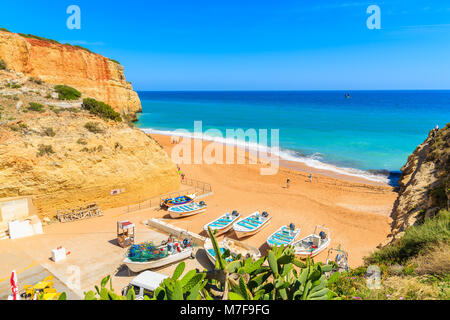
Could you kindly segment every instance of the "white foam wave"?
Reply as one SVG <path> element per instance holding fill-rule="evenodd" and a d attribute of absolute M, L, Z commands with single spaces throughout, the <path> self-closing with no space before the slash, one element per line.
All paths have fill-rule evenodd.
<path fill-rule="evenodd" d="M 340 167 L 320 161 L 324 158 L 319 152 L 308 156 L 302 155 L 294 151 L 286 149 L 273 150 L 269 147 L 260 144 L 247 142 L 234 139 L 204 135 L 205 134 L 197 136 L 192 133 L 181 132 L 166 130 L 160 130 L 148 128 L 142 129 L 143 132 L 150 134 L 155 134 L 169 136 L 179 136 L 193 139 L 195 138 L 199 139 L 200 138 L 206 141 L 215 142 L 227 145 L 230 145 L 242 148 L 246 150 L 268 154 L 275 156 L 282 160 L 301 163 L 316 169 L 330 171 L 339 174 L 361 178 L 371 181 L 383 183 L 389 183 L 389 179 L 385 175 L 375 174 L 363 170 L 352 168 Z"/>

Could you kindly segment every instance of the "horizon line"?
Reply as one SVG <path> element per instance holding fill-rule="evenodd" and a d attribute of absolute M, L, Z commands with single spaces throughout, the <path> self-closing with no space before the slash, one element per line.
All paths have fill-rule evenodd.
<path fill-rule="evenodd" d="M 147 92 L 348 92 L 377 91 L 450 91 L 450 89 L 358 89 L 354 90 L 336 89 L 176 89 L 160 90 L 138 89 L 134 89 L 134 91 Z"/>

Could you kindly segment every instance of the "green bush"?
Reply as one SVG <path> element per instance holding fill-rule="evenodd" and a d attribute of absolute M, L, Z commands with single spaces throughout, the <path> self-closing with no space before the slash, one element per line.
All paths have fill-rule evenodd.
<path fill-rule="evenodd" d="M 89 131 L 92 133 L 97 134 L 104 133 L 104 131 L 101 127 L 100 129 L 99 123 L 89 122 L 87 123 L 86 123 L 84 127 Z"/>
<path fill-rule="evenodd" d="M 42 85 L 43 83 L 43 81 L 42 80 L 37 78 L 31 77 L 29 80 L 29 81 L 39 85 Z"/>
<path fill-rule="evenodd" d="M 41 136 L 45 136 L 52 137 L 56 136 L 56 134 L 53 129 L 54 128 L 49 127 L 48 128 L 44 128 L 41 134 L 43 135 Z"/>
<path fill-rule="evenodd" d="M 7 85 L 6 83 L 6 87 L 10 88 L 15 89 L 21 88 L 22 86 L 21 84 L 13 83 L 12 84 L 8 83 Z"/>
<path fill-rule="evenodd" d="M 47 145 L 41 144 L 38 147 L 38 151 L 37 156 L 41 157 L 45 155 L 55 154 L 53 153 L 55 153 L 51 145 Z"/>
<path fill-rule="evenodd" d="M 111 61 L 115 63 L 120 65 L 120 61 L 119 63 L 118 61 L 113 59 L 108 59 Z"/>
<path fill-rule="evenodd" d="M 392 264 L 397 263 L 401 264 L 405 262 L 409 259 L 417 256 L 420 252 L 429 248 L 440 241 L 450 241 L 450 212 L 443 210 L 434 218 L 425 220 L 423 224 L 419 225 L 414 225 L 408 228 L 402 238 L 390 245 L 384 247 L 378 250 L 368 257 L 364 259 L 367 264 L 377 263 L 378 264 Z"/>
<path fill-rule="evenodd" d="M 0 70 L 6 70 L 7 66 L 4 60 L 2 59 L 0 59 Z"/>
<path fill-rule="evenodd" d="M 58 93 L 60 101 L 61 100 L 76 100 L 80 98 L 82 94 L 77 90 L 74 88 L 64 85 L 58 85 L 54 87 L 55 91 Z"/>
<path fill-rule="evenodd" d="M 83 99 L 83 103 L 82 107 L 86 110 L 87 110 L 91 113 L 106 119 L 109 119 L 120 122 L 122 121 L 120 114 L 113 110 L 112 107 L 107 104 L 103 102 L 101 102 L 91 98 Z"/>
<path fill-rule="evenodd" d="M 32 102 L 30 103 L 29 104 L 28 109 L 29 111 L 40 112 L 40 113 L 44 112 L 44 106 L 41 104 Z"/>
<path fill-rule="evenodd" d="M 77 144 L 83 145 L 87 145 L 87 143 L 86 139 L 82 138 L 80 138 L 77 140 Z"/>
<path fill-rule="evenodd" d="M 55 40 L 45 38 L 30 34 L 18 33 L 21 36 L 25 38 L 28 38 L 35 39 L 52 43 L 57 44 L 59 44 L 59 42 Z"/>

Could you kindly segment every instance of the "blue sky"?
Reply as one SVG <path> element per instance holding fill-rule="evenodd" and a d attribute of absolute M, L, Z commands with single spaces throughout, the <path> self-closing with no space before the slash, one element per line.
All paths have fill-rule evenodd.
<path fill-rule="evenodd" d="M 171 0 L 86 1 L 66 0 L 43 1 L 15 0 L 2 3 L 0 14 L 0 26 L 15 32 L 31 33 L 63 42 L 82 45 L 94 51 L 119 61 L 124 65 L 127 78 L 137 90 L 277 90 L 450 89 L 450 1 L 434 0 L 399 0 L 379 1 L 347 0 L 297 1 Z M 377 4 L 381 9 L 381 30 L 369 30 L 366 26 L 367 6 Z M 67 7 L 74 4 L 81 8 L 81 30 L 70 30 L 66 27 Z"/>

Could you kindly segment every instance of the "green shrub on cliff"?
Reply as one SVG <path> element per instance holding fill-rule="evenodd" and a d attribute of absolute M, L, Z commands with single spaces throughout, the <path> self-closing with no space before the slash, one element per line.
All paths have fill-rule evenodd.
<path fill-rule="evenodd" d="M 60 101 L 61 100 L 76 100 L 80 98 L 82 94 L 77 90 L 74 88 L 64 85 L 58 85 L 54 87 L 55 91 L 58 93 Z"/>
<path fill-rule="evenodd" d="M 41 144 L 38 147 L 38 151 L 37 156 L 40 157 L 47 155 L 50 155 L 55 153 L 52 146 L 51 145 L 47 145 Z"/>
<path fill-rule="evenodd" d="M 41 104 L 32 102 L 30 103 L 29 104 L 28 109 L 29 111 L 40 112 L 40 113 L 44 112 L 44 106 Z"/>
<path fill-rule="evenodd" d="M 49 42 L 55 44 L 61 44 L 57 41 L 52 39 L 49 39 L 30 34 L 18 33 L 21 36 L 25 38 L 27 38 L 39 40 Z"/>
<path fill-rule="evenodd" d="M 369 264 L 375 263 L 380 264 L 391 264 L 398 263 L 402 264 L 415 257 L 420 253 L 428 249 L 432 246 L 440 242 L 446 242 L 450 241 L 450 212 L 443 210 L 433 219 L 426 219 L 422 225 L 414 225 L 408 228 L 402 238 L 390 245 L 381 248 L 365 259 L 365 262 Z"/>
<path fill-rule="evenodd" d="M 6 70 L 7 66 L 4 60 L 2 59 L 0 59 L 0 70 Z"/>
<path fill-rule="evenodd" d="M 103 102 L 101 102 L 91 98 L 83 99 L 83 103 L 82 107 L 86 110 L 87 110 L 92 114 L 94 114 L 101 117 L 105 119 L 109 119 L 120 122 L 122 121 L 120 114 L 113 110 L 112 107 L 107 104 Z"/>
<path fill-rule="evenodd" d="M 99 123 L 89 122 L 87 123 L 86 123 L 84 127 L 90 132 L 96 134 L 104 133 L 104 131 L 101 127 L 100 129 Z"/>

